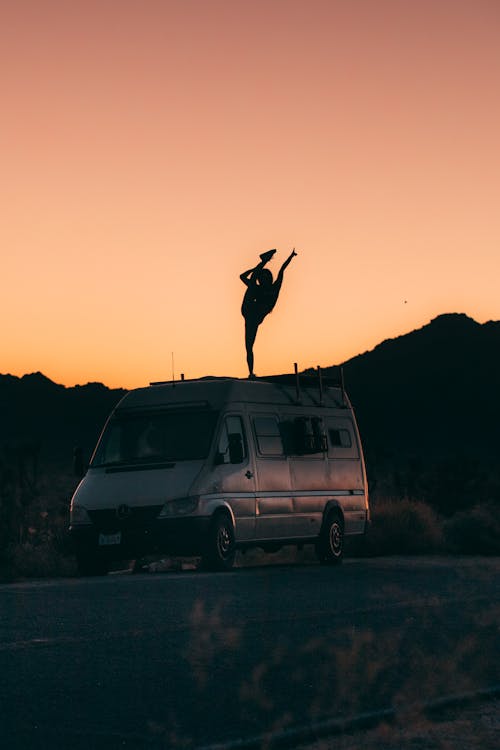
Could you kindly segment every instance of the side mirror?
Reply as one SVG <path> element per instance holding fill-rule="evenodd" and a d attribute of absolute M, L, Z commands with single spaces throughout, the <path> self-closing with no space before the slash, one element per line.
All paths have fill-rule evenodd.
<path fill-rule="evenodd" d="M 222 465 L 224 462 L 224 454 L 219 451 L 215 452 L 214 463 L 216 465 Z"/>

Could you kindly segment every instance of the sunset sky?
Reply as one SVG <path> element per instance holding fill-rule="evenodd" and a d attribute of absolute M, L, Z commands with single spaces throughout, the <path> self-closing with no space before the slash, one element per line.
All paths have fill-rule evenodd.
<path fill-rule="evenodd" d="M 464 312 L 480 322 L 500 317 L 500 4 L 498 0 L 20 0 L 0 0 L 0 165 L 1 320 L 0 372 L 20 375 L 38 370 L 65 386 L 94 381 L 128 388 L 171 377 L 173 352 L 175 374 L 247 376 L 240 305 L 245 290 L 238 274 L 255 264 L 261 251 L 279 249 L 270 267 L 275 273 L 294 245 L 299 255 L 287 269 L 279 303 L 260 328 L 255 347 L 255 371 L 261 375 L 320 365 L 335 364 L 426 323 L 443 312 Z"/>

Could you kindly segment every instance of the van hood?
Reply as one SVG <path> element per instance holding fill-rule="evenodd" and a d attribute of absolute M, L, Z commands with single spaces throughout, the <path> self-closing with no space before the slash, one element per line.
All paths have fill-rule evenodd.
<path fill-rule="evenodd" d="M 170 500 L 190 496 L 193 486 L 204 464 L 203 460 L 174 463 L 171 468 L 129 468 L 122 470 L 100 468 L 90 469 L 75 491 L 72 502 L 80 505 L 89 510 L 116 508 L 124 504 L 133 507 L 162 506 Z"/>

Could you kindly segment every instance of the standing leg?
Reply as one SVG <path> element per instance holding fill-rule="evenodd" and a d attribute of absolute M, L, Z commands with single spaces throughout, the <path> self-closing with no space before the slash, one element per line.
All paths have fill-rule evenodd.
<path fill-rule="evenodd" d="M 253 346 L 256 336 L 259 323 L 249 315 L 245 319 L 245 341 L 247 360 L 250 378 L 254 376 L 253 368 L 254 364 Z"/>

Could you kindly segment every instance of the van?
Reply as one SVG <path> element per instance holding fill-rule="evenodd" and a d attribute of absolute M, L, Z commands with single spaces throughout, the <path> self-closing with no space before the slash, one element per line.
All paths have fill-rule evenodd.
<path fill-rule="evenodd" d="M 70 526 L 80 574 L 105 574 L 111 562 L 156 554 L 199 556 L 207 569 L 220 570 L 232 568 L 236 551 L 256 546 L 272 552 L 284 545 L 314 544 L 321 564 L 338 564 L 342 559 L 345 537 L 364 534 L 369 522 L 369 504 L 363 452 L 353 410 L 341 381 L 323 379 L 319 370 L 318 377 L 274 376 L 264 379 L 207 378 L 155 384 L 127 392 L 107 420 L 88 468 L 71 501 Z"/>

